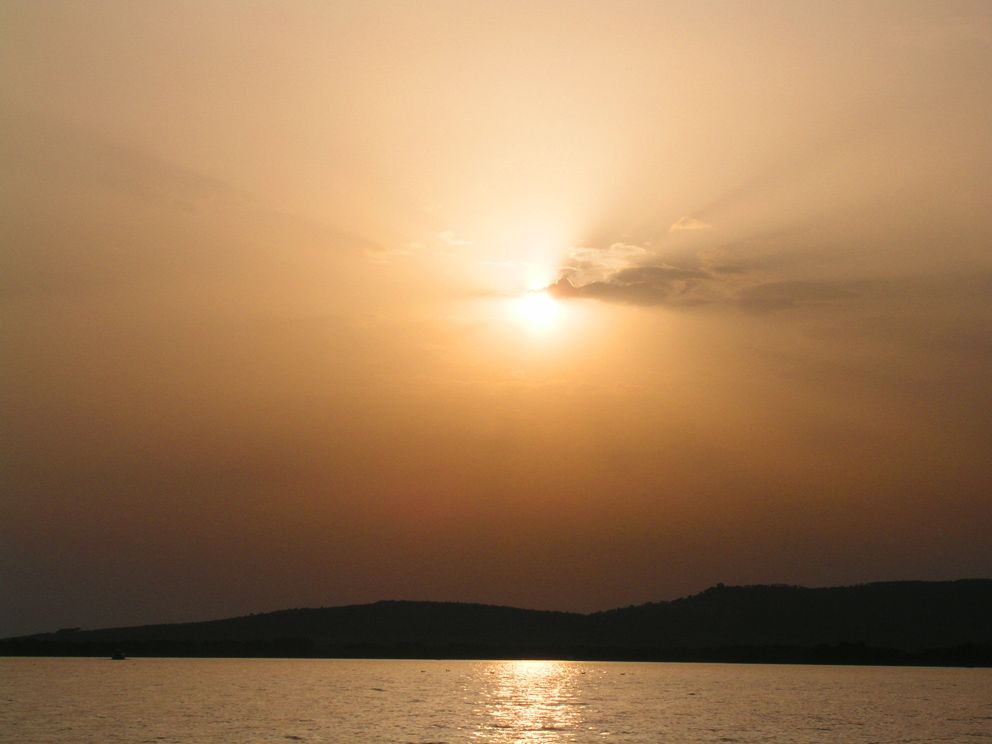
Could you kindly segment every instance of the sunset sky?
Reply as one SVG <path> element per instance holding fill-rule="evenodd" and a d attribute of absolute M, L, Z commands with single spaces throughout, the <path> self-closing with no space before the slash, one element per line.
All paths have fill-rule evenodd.
<path fill-rule="evenodd" d="M 455 600 L 586 611 L 686 595 L 718 582 L 824 584 L 992 576 L 992 6 L 990 2 L 578 2 L 571 0 L 411 2 L 9 2 L 0 5 L 0 636 L 52 629 L 203 619 L 283 608 L 400 599 Z"/>

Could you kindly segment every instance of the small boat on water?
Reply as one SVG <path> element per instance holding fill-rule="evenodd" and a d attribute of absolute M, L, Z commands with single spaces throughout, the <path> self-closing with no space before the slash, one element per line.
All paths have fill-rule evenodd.
<path fill-rule="evenodd" d="M 122 651 L 118 649 L 114 651 L 111 657 L 110 656 L 111 660 L 124 660 L 127 658 Z"/>

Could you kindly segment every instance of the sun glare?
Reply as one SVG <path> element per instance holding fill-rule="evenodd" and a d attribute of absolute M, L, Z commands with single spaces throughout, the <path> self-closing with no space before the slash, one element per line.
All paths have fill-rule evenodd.
<path fill-rule="evenodd" d="M 537 332 L 546 332 L 551 330 L 556 326 L 561 310 L 558 302 L 545 291 L 530 292 L 514 300 L 512 310 L 514 319 L 528 329 Z"/>

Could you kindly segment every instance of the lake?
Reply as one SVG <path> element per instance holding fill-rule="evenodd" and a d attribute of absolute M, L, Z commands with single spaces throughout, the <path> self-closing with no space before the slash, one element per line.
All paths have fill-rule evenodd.
<path fill-rule="evenodd" d="M 72 659 L 4 658 L 0 660 L 0 742 L 28 744 L 260 742 L 594 742 L 958 742 L 992 741 L 992 669 L 975 669 L 528 661 L 314 660 L 231 659 Z"/>

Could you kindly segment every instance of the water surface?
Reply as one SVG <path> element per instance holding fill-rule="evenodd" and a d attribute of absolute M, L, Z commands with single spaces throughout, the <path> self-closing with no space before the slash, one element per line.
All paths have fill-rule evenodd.
<path fill-rule="evenodd" d="M 127 660 L 0 658 L 0 742 L 43 744 L 278 742 L 668 742 L 992 742 L 992 669 L 968 669 L 521 661 L 131 659 Z"/>

